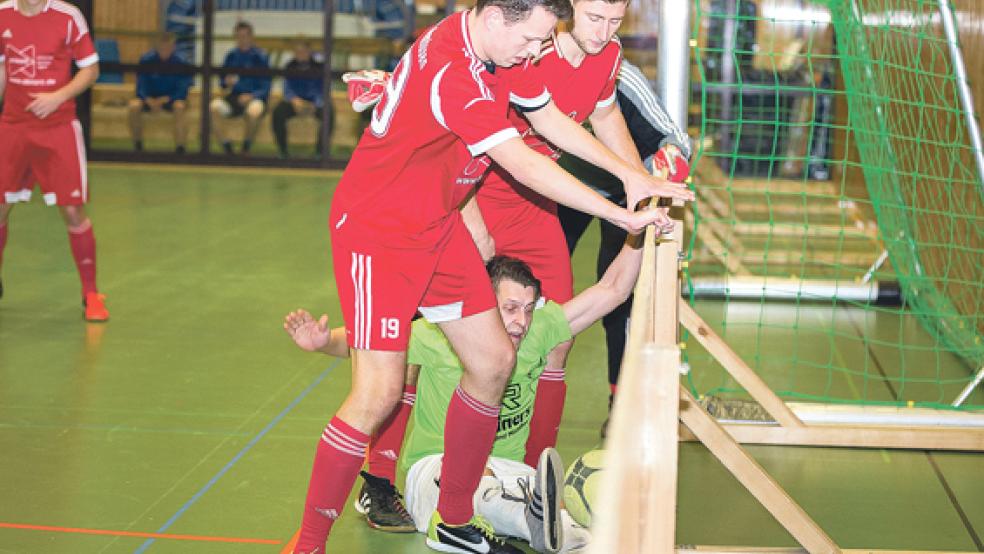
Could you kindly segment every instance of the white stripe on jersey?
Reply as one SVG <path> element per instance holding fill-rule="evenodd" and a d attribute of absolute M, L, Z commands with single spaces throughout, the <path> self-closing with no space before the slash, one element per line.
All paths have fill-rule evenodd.
<path fill-rule="evenodd" d="M 524 98 L 510 92 L 510 102 L 524 108 L 528 108 L 530 109 L 543 107 L 549 102 L 552 96 L 549 90 L 545 87 L 542 93 L 531 99 Z"/>
<path fill-rule="evenodd" d="M 99 61 L 98 53 L 94 53 L 85 58 L 76 61 L 76 65 L 81 68 L 83 68 L 91 66 Z"/>
<path fill-rule="evenodd" d="M 474 59 L 478 59 L 472 46 L 470 36 L 467 25 L 467 21 L 470 14 L 466 12 L 461 18 L 461 24 L 463 40 L 466 48 L 466 55 Z"/>
<path fill-rule="evenodd" d="M 74 38 L 73 42 L 77 42 L 84 35 L 89 33 L 88 25 L 84 17 L 78 8 L 61 0 L 51 0 L 49 6 L 56 11 L 70 16 L 73 20 L 78 31 L 78 36 Z"/>
<path fill-rule="evenodd" d="M 598 101 L 596 104 L 596 108 L 603 108 L 612 105 L 616 101 L 617 95 L 617 90 L 615 90 L 610 97 L 606 99 Z"/>
<path fill-rule="evenodd" d="M 513 126 L 499 131 L 472 145 L 467 146 L 470 153 L 474 156 L 478 156 L 499 145 L 513 138 L 520 138 L 519 133 Z"/>
<path fill-rule="evenodd" d="M 436 121 L 445 129 L 449 130 L 441 107 L 440 84 L 444 74 L 450 66 L 452 62 L 448 62 L 435 76 L 431 84 L 430 97 L 430 103 L 431 109 Z"/>

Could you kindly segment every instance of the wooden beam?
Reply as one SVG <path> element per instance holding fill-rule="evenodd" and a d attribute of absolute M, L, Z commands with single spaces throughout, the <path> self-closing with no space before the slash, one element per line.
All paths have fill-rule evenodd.
<path fill-rule="evenodd" d="M 626 352 L 639 350 L 646 344 L 652 342 L 654 334 L 654 322 L 650 316 L 654 294 L 656 262 L 656 234 L 654 226 L 647 226 L 644 237 L 643 256 L 640 274 L 633 292 L 633 304 L 631 310 L 631 319 L 637 323 L 629 329 L 626 346 Z"/>
<path fill-rule="evenodd" d="M 681 300 L 679 308 L 680 322 L 753 398 L 781 425 L 794 428 L 803 427 L 803 423 L 792 411 L 744 361 L 730 347 L 696 312 L 687 302 Z"/>
<path fill-rule="evenodd" d="M 840 552 L 839 548 L 809 516 L 734 440 L 708 413 L 701 408 L 686 388 L 679 387 L 683 403 L 680 409 L 680 419 L 691 431 L 739 481 L 810 554 Z"/>
<path fill-rule="evenodd" d="M 649 340 L 659 346 L 674 346 L 678 344 L 679 321 L 678 310 L 680 303 L 680 253 L 682 249 L 682 222 L 675 219 L 673 232 L 657 239 L 656 250 L 655 286 L 648 316 L 654 323 L 653 334 Z"/>
<path fill-rule="evenodd" d="M 588 552 L 592 554 L 645 554 L 674 551 L 675 541 L 679 427 L 679 372 L 680 352 L 677 347 L 659 347 L 648 343 L 639 350 L 627 351 L 619 382 L 620 388 L 613 407 L 605 449 L 604 466 L 598 496 L 593 507 L 592 538 Z M 639 455 L 639 445 L 646 445 L 645 455 Z"/>
<path fill-rule="evenodd" d="M 959 428 L 922 427 L 825 425 L 808 425 L 798 428 L 789 428 L 775 425 L 757 424 L 723 424 L 724 428 L 735 441 L 744 444 L 795 446 L 921 450 L 984 451 L 984 430 Z M 689 433 L 681 433 L 681 440 L 695 440 L 695 436 Z"/>

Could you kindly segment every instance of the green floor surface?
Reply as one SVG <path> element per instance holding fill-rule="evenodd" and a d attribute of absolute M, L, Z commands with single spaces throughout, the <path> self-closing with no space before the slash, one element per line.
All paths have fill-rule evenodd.
<path fill-rule="evenodd" d="M 284 313 L 298 307 L 327 312 L 335 323 L 341 321 L 330 270 L 327 217 L 335 174 L 288 173 L 99 166 L 91 170 L 92 198 L 90 209 L 99 246 L 99 279 L 113 317 L 106 325 L 82 323 L 77 280 L 58 213 L 34 203 L 13 210 L 2 275 L 6 291 L 0 303 L 0 553 L 278 553 L 296 531 L 314 450 L 322 429 L 344 396 L 350 380 L 348 363 L 297 351 L 280 327 Z M 984 529 L 984 455 L 805 448 L 753 447 L 748 450 L 843 547 L 974 550 Z M 678 533 L 679 543 L 785 546 L 795 543 L 702 446 L 681 446 Z M 566 461 L 595 446 L 607 404 L 604 339 L 599 325 L 580 336 L 569 366 L 569 396 L 559 448 Z M 428 553 L 421 536 L 400 536 L 371 531 L 351 509 L 336 524 L 328 552 Z M 837 326 L 838 332 L 871 335 L 900 333 L 922 340 L 918 326 L 900 329 L 898 321 L 846 311 L 814 314 L 806 326 Z M 596 232 L 590 231 L 575 261 L 578 287 L 587 285 L 593 273 Z M 735 325 L 728 328 L 729 341 L 739 346 L 756 337 L 775 343 L 778 358 L 789 354 L 789 342 Z M 740 319 L 742 306 L 702 303 L 698 308 L 714 326 L 726 315 Z M 864 378 L 857 377 L 821 386 L 864 390 Z M 779 388 L 789 379 L 777 364 L 764 377 Z M 768 317 L 784 318 L 783 306 L 767 306 Z M 859 356 L 847 342 L 841 355 L 849 362 Z M 810 344 L 797 344 L 797 357 L 810 358 Z M 725 378 L 712 374 L 702 378 L 715 387 Z M 142 532 L 167 534 L 148 543 Z M 82 530 L 101 530 L 116 534 L 90 535 Z M 692 364 L 700 364 L 701 353 L 694 348 Z"/>

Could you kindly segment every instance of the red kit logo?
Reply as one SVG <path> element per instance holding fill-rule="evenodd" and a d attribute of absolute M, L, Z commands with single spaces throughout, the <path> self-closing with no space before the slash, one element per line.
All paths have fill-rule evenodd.
<path fill-rule="evenodd" d="M 7 45 L 5 54 L 11 77 L 20 76 L 27 78 L 35 78 L 37 74 L 37 60 L 35 46 L 32 45 L 19 49 L 11 45 Z"/>

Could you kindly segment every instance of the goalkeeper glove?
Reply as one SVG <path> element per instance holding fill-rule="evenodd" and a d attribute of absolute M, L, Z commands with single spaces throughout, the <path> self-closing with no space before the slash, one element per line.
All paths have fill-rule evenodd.
<path fill-rule="evenodd" d="M 670 181 L 679 183 L 684 182 L 689 175 L 690 169 L 689 162 L 677 146 L 671 144 L 667 144 L 657 151 L 653 156 L 653 161 L 654 175 Z"/>
<path fill-rule="evenodd" d="M 379 102 L 385 90 L 386 84 L 390 76 L 388 72 L 377 70 L 362 70 L 355 72 L 350 72 L 343 74 L 342 79 L 347 85 L 348 98 L 355 112 L 362 112 L 372 107 Z"/>

